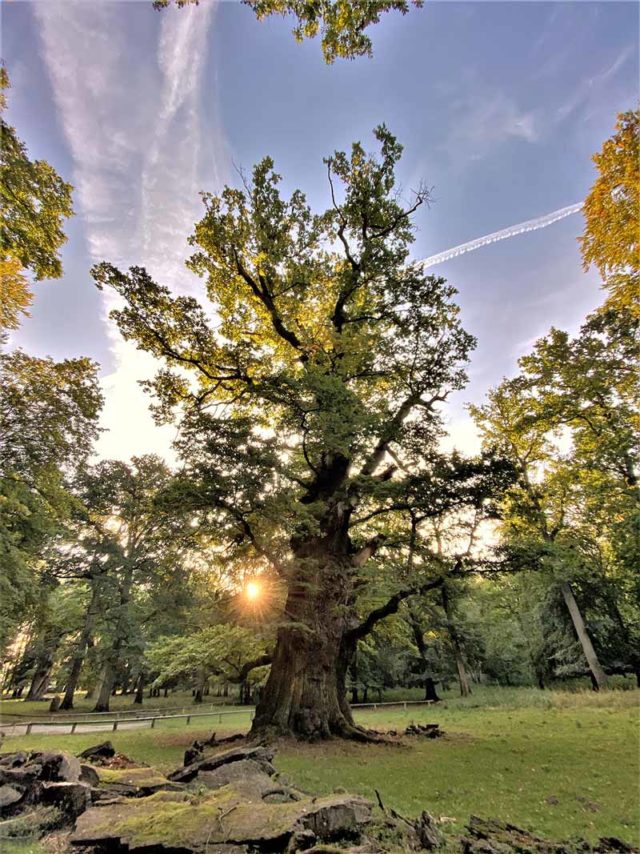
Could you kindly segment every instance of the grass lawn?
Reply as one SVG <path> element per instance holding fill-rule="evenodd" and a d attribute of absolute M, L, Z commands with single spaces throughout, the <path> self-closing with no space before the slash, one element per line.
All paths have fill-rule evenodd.
<path fill-rule="evenodd" d="M 282 742 L 275 764 L 294 783 L 312 792 L 325 793 L 339 787 L 373 797 L 377 788 L 386 804 L 406 815 L 417 815 L 423 808 L 440 817 L 448 817 L 448 828 L 460 830 L 471 814 L 504 819 L 534 831 L 557 838 L 615 835 L 636 844 L 640 841 L 639 778 L 639 691 L 618 691 L 597 695 L 591 693 L 543 692 L 532 689 L 484 689 L 465 701 L 452 698 L 435 707 L 357 712 L 359 721 L 375 729 L 402 728 L 411 721 L 440 723 L 448 737 L 433 741 L 412 740 L 407 746 L 345 744 L 337 742 L 310 745 Z M 209 734 L 213 729 L 221 733 L 247 728 L 246 713 L 220 723 L 214 718 L 201 720 L 187 728 L 183 721 L 160 721 L 154 729 L 83 734 L 71 736 L 33 734 L 28 737 L 6 737 L 2 750 L 60 748 L 77 752 L 105 738 L 111 738 L 117 750 L 166 771 L 180 764 L 184 749 L 194 738 Z M 27 847 L 6 850 L 28 852 Z"/>

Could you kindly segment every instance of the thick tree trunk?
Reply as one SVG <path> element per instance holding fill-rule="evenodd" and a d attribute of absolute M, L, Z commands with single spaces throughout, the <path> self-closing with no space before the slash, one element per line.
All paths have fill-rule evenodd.
<path fill-rule="evenodd" d="M 357 571 L 375 552 L 382 538 L 376 536 L 358 550 L 354 549 L 349 537 L 349 519 L 353 509 L 351 497 L 343 488 L 349 470 L 349 460 L 340 453 L 325 454 L 313 480 L 301 502 L 315 509 L 310 512 L 318 521 L 317 533 L 310 536 L 307 527 L 291 538 L 291 546 L 297 565 L 289 580 L 288 593 L 284 612 L 287 622 L 279 628 L 269 676 L 258 702 L 251 732 L 253 736 L 290 735 L 306 739 L 320 739 L 335 736 L 371 740 L 364 730 L 354 724 L 346 696 L 346 675 L 356 647 L 344 642 L 354 603 L 354 581 Z M 375 454 L 369 470 L 364 473 L 371 475 L 378 461 Z M 317 511 L 324 504 L 323 512 Z"/>
<path fill-rule="evenodd" d="M 437 693 L 436 688 L 436 683 L 431 677 L 427 677 L 425 681 L 425 701 L 440 702 L 440 698 Z"/>
<path fill-rule="evenodd" d="M 569 612 L 578 638 L 580 642 L 592 676 L 594 690 L 600 690 L 608 688 L 608 679 L 601 666 L 570 584 L 566 582 L 561 582 L 560 587 L 566 605 Z"/>
<path fill-rule="evenodd" d="M 299 629 L 281 628 L 278 633 L 278 641 L 269 677 L 255 716 L 252 733 L 269 730 L 278 735 L 296 735 L 307 739 L 327 738 L 333 735 L 341 735 L 348 728 L 339 697 L 336 665 L 340 640 L 333 632 L 326 638 Z"/>
<path fill-rule="evenodd" d="M 285 611 L 290 623 L 280 627 L 270 673 L 256 710 L 251 734 L 292 735 L 307 739 L 319 739 L 334 736 L 357 737 L 357 730 L 353 723 L 345 694 L 346 675 L 352 652 L 343 650 L 342 645 L 346 617 L 345 610 L 349 603 L 351 574 L 347 560 L 337 561 L 328 556 L 325 561 L 313 560 L 312 569 L 308 564 L 291 583 Z"/>

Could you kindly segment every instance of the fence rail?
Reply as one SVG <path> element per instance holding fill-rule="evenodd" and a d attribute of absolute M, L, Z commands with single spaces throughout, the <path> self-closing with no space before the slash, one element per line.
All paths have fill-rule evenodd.
<path fill-rule="evenodd" d="M 124 716 L 138 717 L 153 714 L 158 717 L 165 714 L 186 713 L 194 706 L 150 707 L 139 709 L 131 708 L 108 712 L 77 712 L 73 710 L 37 715 L 25 715 L 15 712 L 0 713 L 0 725 L 4 718 L 9 719 L 15 718 L 27 721 L 49 721 L 52 715 L 68 721 L 79 720 L 97 720 L 107 717 L 120 718 Z M 219 710 L 223 703 L 208 703 L 198 705 L 199 710 L 210 709 Z"/>
<path fill-rule="evenodd" d="M 40 717 L 24 721 L 7 724 L 0 723 L 0 732 L 6 735 L 15 734 L 17 729 L 25 729 L 24 735 L 29 735 L 35 732 L 37 727 L 44 728 L 40 732 L 60 727 L 70 727 L 70 734 L 98 731 L 111 731 L 116 732 L 121 724 L 147 724 L 154 729 L 157 721 L 184 719 L 187 727 L 194 718 L 217 718 L 221 724 L 224 717 L 242 714 L 249 714 L 252 721 L 255 711 L 252 706 L 251 708 L 238 708 L 228 711 L 194 711 L 177 713 L 147 714 L 131 714 L 126 718 L 108 713 L 96 713 L 88 720 L 84 717 L 73 720 Z M 409 706 L 427 706 L 433 704 L 431 700 L 411 700 L 407 701 L 391 701 L 351 705 L 351 709 L 376 710 L 381 707 L 402 707 L 405 712 Z M 77 729 L 80 727 L 88 727 L 88 729 Z"/>

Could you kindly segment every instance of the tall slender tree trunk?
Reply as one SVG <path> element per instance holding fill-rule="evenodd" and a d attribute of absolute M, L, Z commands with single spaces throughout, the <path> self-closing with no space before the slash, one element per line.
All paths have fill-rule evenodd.
<path fill-rule="evenodd" d="M 471 695 L 472 691 L 470 686 L 463 657 L 460 649 L 454 645 L 455 660 L 458 677 L 460 692 L 461 696 L 464 697 Z"/>
<path fill-rule="evenodd" d="M 32 679 L 29 690 L 24 701 L 38 701 L 42 699 L 46 693 L 53 664 L 53 657 L 43 656 L 38 659 L 37 667 Z"/>
<path fill-rule="evenodd" d="M 131 593 L 132 577 L 132 571 L 128 568 L 120 584 L 119 597 L 119 615 L 116 626 L 113 642 L 104 662 L 102 678 L 99 695 L 93 711 L 98 712 L 109 711 L 110 696 L 114 690 L 116 675 L 116 669 L 119 665 L 120 653 L 126 639 L 126 620 Z"/>
<path fill-rule="evenodd" d="M 561 582 L 560 587 L 566 605 L 569 612 L 578 638 L 593 678 L 594 690 L 600 690 L 608 688 L 608 680 L 600 663 L 593 645 L 571 586 L 568 582 Z"/>
<path fill-rule="evenodd" d="M 136 684 L 135 696 L 133 702 L 133 703 L 139 705 L 143 705 L 144 696 L 145 680 L 145 676 L 144 672 L 140 672 Z"/>
<path fill-rule="evenodd" d="M 60 705 L 60 710 L 69 710 L 73 709 L 75 691 L 77 687 L 84 660 L 84 655 L 86 648 L 86 643 L 82 643 L 82 638 L 79 642 L 66 683 L 64 695 Z"/>
<path fill-rule="evenodd" d="M 33 628 L 30 628 L 21 649 L 16 658 L 15 663 L 3 687 L 3 692 L 11 689 L 13 698 L 18 698 L 24 690 L 26 680 L 25 675 L 34 663 L 35 659 Z"/>
<path fill-rule="evenodd" d="M 359 704 L 358 687 L 358 674 L 357 655 L 357 651 L 354 651 L 351 663 L 346 667 L 351 680 L 351 704 Z M 345 686 L 345 695 L 346 693 L 346 684 Z"/>
<path fill-rule="evenodd" d="M 66 684 L 65 693 L 60 706 L 61 711 L 73 709 L 75 693 L 84 661 L 87 649 L 92 637 L 95 618 L 98 606 L 98 589 L 94 579 L 91 600 L 85 618 L 83 629 L 74 654 L 71 669 Z"/>
<path fill-rule="evenodd" d="M 466 670 L 460 637 L 451 613 L 451 603 L 449 593 L 446 583 L 442 586 L 441 594 L 443 607 L 445 614 L 447 623 L 447 627 L 453 648 L 461 696 L 465 697 L 471 695 L 471 689 Z"/>
<path fill-rule="evenodd" d="M 416 612 L 410 606 L 409 611 L 409 620 L 417 649 L 426 669 L 429 664 L 426 643 L 425 645 L 423 628 Z M 424 681 L 425 693 L 424 699 L 430 701 L 439 702 L 440 698 L 437 694 L 435 680 L 430 676 L 426 676 Z"/>
<path fill-rule="evenodd" d="M 207 676 L 205 670 L 201 669 L 198 673 L 197 677 L 197 681 L 193 696 L 194 696 L 194 704 L 201 704 L 203 701 L 204 688 L 207 680 Z M 241 703 L 243 702 L 241 694 Z"/>
<path fill-rule="evenodd" d="M 107 661 L 104 665 L 101 675 L 100 686 L 96 703 L 93 710 L 95 712 L 109 712 L 110 700 L 115 675 L 113 666 L 111 662 Z"/>
<path fill-rule="evenodd" d="M 42 651 L 38 657 L 35 670 L 27 696 L 25 697 L 25 701 L 34 701 L 41 700 L 44 696 L 47 690 L 55 659 L 56 652 L 60 643 L 61 637 L 47 632 L 43 639 L 43 647 Z"/>

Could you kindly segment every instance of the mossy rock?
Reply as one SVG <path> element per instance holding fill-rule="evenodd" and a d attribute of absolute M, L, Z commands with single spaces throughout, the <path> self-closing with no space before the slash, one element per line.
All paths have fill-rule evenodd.
<path fill-rule="evenodd" d="M 313 832 L 320 838 L 356 838 L 370 819 L 370 803 L 360 798 L 338 795 L 287 803 L 267 803 L 258 798 L 254 800 L 248 799 L 246 790 L 231 785 L 189 800 L 168 799 L 166 793 L 156 794 L 142 800 L 126 800 L 89 810 L 79 818 L 70 842 L 74 845 L 121 846 L 132 852 L 138 850 L 204 852 L 208 845 L 246 846 L 250 849 L 264 847 L 273 852 L 285 851 L 297 832 Z"/>
<path fill-rule="evenodd" d="M 145 767 L 138 767 L 115 769 L 106 767 L 96 766 L 94 770 L 96 771 L 99 779 L 99 787 L 115 794 L 122 794 L 140 797 L 150 795 L 162 790 L 179 791 L 182 787 L 178 784 L 172 782 L 153 768 Z"/>

